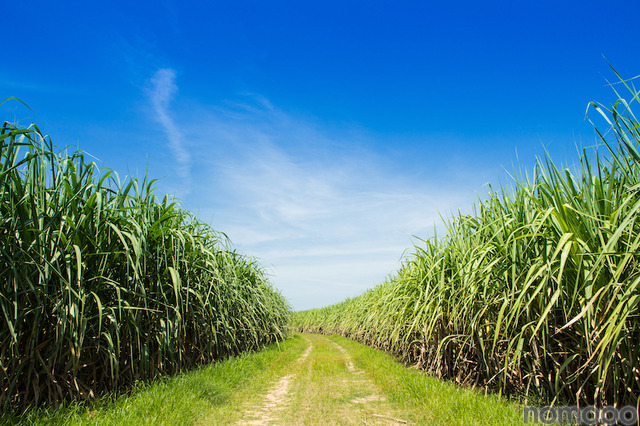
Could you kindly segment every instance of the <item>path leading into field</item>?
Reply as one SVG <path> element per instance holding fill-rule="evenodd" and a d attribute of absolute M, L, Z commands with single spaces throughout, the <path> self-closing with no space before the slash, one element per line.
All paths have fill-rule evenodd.
<path fill-rule="evenodd" d="M 324 336 L 312 334 L 301 335 L 308 345 L 302 355 L 287 367 L 287 374 L 275 380 L 254 399 L 249 406 L 243 407 L 243 418 L 236 424 L 251 425 L 299 424 L 303 425 L 324 424 L 400 424 L 406 423 L 386 399 L 365 371 L 360 370 L 355 366 L 349 353 L 344 347 Z"/>

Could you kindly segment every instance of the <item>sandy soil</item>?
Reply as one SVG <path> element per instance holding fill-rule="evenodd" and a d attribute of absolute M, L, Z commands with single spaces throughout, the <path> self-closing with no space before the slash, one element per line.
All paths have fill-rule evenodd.
<path fill-rule="evenodd" d="M 389 411 L 384 397 L 380 395 L 374 382 L 367 376 L 366 372 L 356 367 L 350 354 L 344 347 L 324 336 L 318 335 L 301 336 L 309 345 L 288 370 L 292 372 L 276 380 L 262 396 L 259 403 L 245 409 L 242 420 L 235 424 L 250 425 L 296 424 L 402 424 L 407 422 L 388 415 Z M 330 365 L 332 369 L 324 372 L 325 367 Z M 319 367 L 323 371 L 320 374 L 316 371 Z"/>

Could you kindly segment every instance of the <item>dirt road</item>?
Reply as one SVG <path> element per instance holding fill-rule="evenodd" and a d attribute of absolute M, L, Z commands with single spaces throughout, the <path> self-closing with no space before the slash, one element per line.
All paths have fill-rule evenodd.
<path fill-rule="evenodd" d="M 258 425 L 281 424 L 286 425 L 348 424 L 405 424 L 400 412 L 388 401 L 366 371 L 361 370 L 356 367 L 349 353 L 344 347 L 327 337 L 314 334 L 301 334 L 308 345 L 303 354 L 286 369 L 287 373 L 270 384 L 244 407 L 242 419 L 235 424 Z"/>

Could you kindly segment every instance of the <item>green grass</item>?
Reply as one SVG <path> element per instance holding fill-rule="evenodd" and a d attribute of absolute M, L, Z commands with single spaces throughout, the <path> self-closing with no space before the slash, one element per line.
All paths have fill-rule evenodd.
<path fill-rule="evenodd" d="M 137 382 L 179 372 L 245 351 L 253 350 L 284 337 L 290 310 L 285 299 L 271 284 L 255 259 L 236 253 L 226 237 L 181 208 L 177 201 L 169 197 L 156 198 L 153 179 L 120 179 L 116 173 L 86 161 L 83 152 L 56 152 L 50 140 L 34 125 L 23 129 L 5 122 L 0 131 L 0 409 L 20 409 L 32 404 L 57 403 L 70 398 L 93 398 L 104 392 L 123 390 Z"/>
<path fill-rule="evenodd" d="M 87 425 L 92 424 L 113 425 L 166 424 L 180 425 L 201 423 L 214 424 L 225 424 L 231 419 L 241 419 L 243 403 L 254 396 L 277 376 L 285 373 L 284 369 L 299 357 L 305 346 L 305 342 L 298 337 L 271 344 L 261 351 L 248 353 L 209 365 L 193 371 L 176 376 L 156 380 L 150 383 L 137 386 L 124 396 L 107 396 L 94 401 L 68 403 L 59 408 L 33 409 L 19 417 L 6 418 L 5 422 L 29 425 Z"/>
<path fill-rule="evenodd" d="M 423 371 L 408 368 L 383 351 L 376 350 L 340 336 L 334 335 L 329 338 L 337 342 L 350 352 L 356 367 L 367 372 L 388 398 L 391 403 L 398 406 L 399 411 L 406 413 L 406 419 L 415 424 L 487 424 L 495 425 L 502 424 L 519 424 L 522 420 L 522 406 L 494 395 L 485 395 L 483 391 L 476 389 L 461 388 L 450 382 L 443 381 L 427 375 Z"/>
<path fill-rule="evenodd" d="M 626 99 L 616 92 L 619 98 L 610 109 L 592 102 L 587 112 L 604 120 L 606 131 L 598 131 L 604 152 L 583 151 L 576 169 L 560 169 L 548 158 L 538 161 L 532 175 L 517 176 L 513 188 L 494 191 L 475 205 L 474 214 L 456 216 L 447 222 L 447 236 L 419 243 L 394 277 L 362 295 L 327 308 L 295 313 L 294 324 L 297 330 L 340 334 L 391 352 L 438 377 L 466 385 L 473 385 L 520 397 L 523 401 L 561 404 L 640 405 L 640 243 L 640 123 L 631 110 L 640 98 L 632 83 L 622 80 L 622 86 L 628 90 Z"/>
<path fill-rule="evenodd" d="M 247 412 L 264 405 L 264 395 L 283 375 L 293 376 L 287 401 L 275 415 L 278 424 L 362 424 L 362 418 L 373 424 L 377 419 L 371 413 L 407 420 L 414 424 L 518 424 L 521 420 L 521 406 L 491 395 L 487 396 L 477 390 L 461 389 L 453 384 L 440 381 L 414 369 L 408 369 L 388 354 L 338 336 L 295 335 L 279 344 L 272 344 L 262 351 L 238 356 L 177 376 L 167 378 L 134 388 L 127 396 L 102 398 L 96 401 L 81 403 L 69 403 L 57 409 L 51 408 L 30 411 L 21 417 L 15 417 L 5 420 L 26 425 L 83 425 L 88 424 L 121 425 L 156 424 L 176 425 L 197 424 L 228 424 L 247 421 Z M 345 357 L 332 342 L 345 348 L 357 368 L 365 373 L 359 374 L 350 373 L 345 365 Z M 373 392 L 384 398 L 367 403 L 353 403 L 354 399 L 368 396 Z M 304 362 L 298 361 L 310 344 L 314 347 Z"/>
<path fill-rule="evenodd" d="M 463 388 L 427 375 L 422 371 L 408 368 L 388 354 L 337 335 L 324 336 L 309 334 L 305 336 L 314 346 L 306 362 L 289 370 L 297 375 L 291 388 L 292 396 L 278 419 L 278 424 L 380 424 L 397 424 L 393 421 L 387 422 L 384 418 L 402 419 L 414 424 L 448 425 L 453 424 L 467 425 L 474 424 L 509 425 L 521 423 L 523 409 L 519 404 L 502 399 L 494 395 L 485 395 L 483 391 Z M 357 371 L 351 373 L 346 366 L 345 354 L 336 350 L 334 342 L 346 350 Z M 354 399 L 367 397 L 372 395 L 378 396 L 367 403 L 353 403 Z M 385 416 L 376 418 L 373 414 Z"/>

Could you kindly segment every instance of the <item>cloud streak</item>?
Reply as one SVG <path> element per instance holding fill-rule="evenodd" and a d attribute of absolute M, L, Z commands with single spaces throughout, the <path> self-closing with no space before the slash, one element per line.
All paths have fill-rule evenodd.
<path fill-rule="evenodd" d="M 150 86 L 148 92 L 149 98 L 155 114 L 155 119 L 160 123 L 167 138 L 169 148 L 176 161 L 176 168 L 177 174 L 183 179 L 183 192 L 188 194 L 191 183 L 190 174 L 191 159 L 189 153 L 184 146 L 184 139 L 181 131 L 176 124 L 169 111 L 169 107 L 172 100 L 178 91 L 178 88 L 175 82 L 176 78 L 175 71 L 169 68 L 164 68 L 158 70 L 150 80 Z"/>
<path fill-rule="evenodd" d="M 413 236 L 424 238 L 433 235 L 434 227 L 443 232 L 440 216 L 471 204 L 479 187 L 477 175 L 467 175 L 468 179 L 415 180 L 415 174 L 389 163 L 388 159 L 373 152 L 366 144 L 385 143 L 349 129 L 329 130 L 314 121 L 284 113 L 260 97 L 220 107 L 189 107 L 189 117 L 199 117 L 199 122 L 185 122 L 186 136 L 198 142 L 198 157 L 194 159 L 194 195 L 186 198 L 186 204 L 217 229 L 226 233 L 241 252 L 258 257 L 273 276 L 273 282 L 298 310 L 322 306 L 357 295 L 381 282 L 396 271 L 406 250 L 411 247 Z M 439 170 L 435 175 L 449 176 L 456 171 Z"/>

